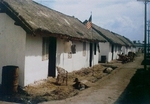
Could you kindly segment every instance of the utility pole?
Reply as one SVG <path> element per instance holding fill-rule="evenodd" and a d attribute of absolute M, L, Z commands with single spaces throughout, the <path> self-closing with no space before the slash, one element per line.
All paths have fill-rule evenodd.
<path fill-rule="evenodd" d="M 147 20 L 147 3 L 150 2 L 150 0 L 136 0 L 139 1 L 144 1 L 145 7 L 144 6 L 145 11 L 144 16 L 145 17 L 144 22 L 145 23 L 144 28 L 144 69 L 147 70 L 147 61 L 146 63 L 147 59 L 146 60 L 147 52 L 147 22 L 146 24 Z"/>
<path fill-rule="evenodd" d="M 150 19 L 148 22 L 148 32 L 147 30 L 148 34 L 148 52 L 147 50 L 148 54 L 148 58 L 150 59 Z"/>

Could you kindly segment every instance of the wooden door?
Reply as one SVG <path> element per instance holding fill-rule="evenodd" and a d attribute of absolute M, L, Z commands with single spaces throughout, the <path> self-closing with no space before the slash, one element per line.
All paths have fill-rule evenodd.
<path fill-rule="evenodd" d="M 49 41 L 50 39 L 49 48 L 49 61 L 48 72 L 48 76 L 50 76 L 55 77 L 56 75 L 56 50 L 57 44 L 56 46 L 57 41 L 55 37 L 50 37 Z"/>

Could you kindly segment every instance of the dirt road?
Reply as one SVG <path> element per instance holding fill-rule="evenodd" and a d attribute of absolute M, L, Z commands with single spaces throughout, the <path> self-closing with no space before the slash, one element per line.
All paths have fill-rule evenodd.
<path fill-rule="evenodd" d="M 127 93 L 131 93 L 133 91 L 126 91 L 129 89 L 127 89 L 131 82 L 130 81 L 133 77 L 137 71 L 138 69 L 142 69 L 143 67 L 142 65 L 141 67 L 142 56 L 139 57 L 138 56 L 134 62 L 127 63 L 121 66 L 121 68 L 115 70 L 109 75 L 103 78 L 97 82 L 96 83 L 95 85 L 88 89 L 82 91 L 79 95 L 69 98 L 68 98 L 64 100 L 54 101 L 40 103 L 43 104 L 114 104 L 112 103 L 119 104 L 128 104 L 124 102 L 131 102 L 131 99 L 127 100 L 129 99 L 124 98 Z M 133 100 L 132 99 L 132 104 L 133 104 Z M 133 88 L 132 90 L 135 88 L 133 87 L 131 88 Z"/>

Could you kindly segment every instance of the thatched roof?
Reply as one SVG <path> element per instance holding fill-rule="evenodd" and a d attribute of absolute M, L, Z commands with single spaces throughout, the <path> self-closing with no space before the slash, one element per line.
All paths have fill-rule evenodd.
<path fill-rule="evenodd" d="M 126 46 L 131 46 L 129 47 L 133 46 L 132 42 L 130 42 L 127 38 L 116 33 L 112 32 L 113 34 L 117 36 L 120 40 L 126 44 Z"/>
<path fill-rule="evenodd" d="M 98 26 L 93 23 L 92 22 L 92 27 L 93 31 L 95 31 L 101 36 L 105 38 L 106 40 L 112 44 L 121 45 L 126 45 L 124 42 L 119 39 L 121 38 L 119 38 L 114 34 L 110 32 L 110 31 L 105 29 Z M 86 25 L 88 21 L 86 20 L 82 23 L 85 25 Z"/>
<path fill-rule="evenodd" d="M 105 39 L 100 37 L 97 33 L 94 33 L 93 40 L 89 31 L 79 20 L 75 18 L 61 13 L 57 11 L 51 9 L 35 2 L 31 0 L 0 0 L 0 12 L 6 12 L 9 16 L 15 20 L 15 24 L 21 26 L 26 32 L 31 33 L 35 35 L 39 34 L 41 35 L 45 34 L 47 35 L 59 37 L 64 38 L 74 39 L 75 38 L 79 40 L 91 40 L 102 41 L 106 41 Z"/>
<path fill-rule="evenodd" d="M 132 47 L 136 47 L 132 41 L 126 37 L 124 37 L 131 45 Z"/>
<path fill-rule="evenodd" d="M 125 43 L 120 40 L 121 39 L 117 37 L 117 36 L 112 33 L 111 32 L 111 31 L 105 29 L 98 26 L 94 24 L 93 23 L 92 28 L 105 38 L 112 44 L 121 45 L 127 45 Z"/>

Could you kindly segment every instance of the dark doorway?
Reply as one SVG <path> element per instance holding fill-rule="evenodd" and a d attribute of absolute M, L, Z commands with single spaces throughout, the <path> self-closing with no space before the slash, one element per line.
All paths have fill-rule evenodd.
<path fill-rule="evenodd" d="M 48 76 L 50 76 L 55 77 L 56 75 L 56 69 L 55 71 L 56 67 L 56 41 L 57 41 L 55 37 L 50 37 L 49 40 L 50 40 L 49 47 L 49 61 L 48 72 Z"/>
<path fill-rule="evenodd" d="M 91 68 L 92 64 L 93 52 L 93 45 L 94 44 L 90 43 L 90 54 L 89 65 Z"/>

